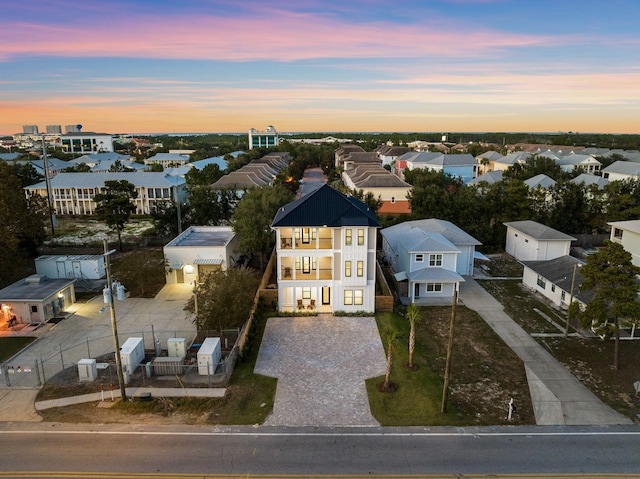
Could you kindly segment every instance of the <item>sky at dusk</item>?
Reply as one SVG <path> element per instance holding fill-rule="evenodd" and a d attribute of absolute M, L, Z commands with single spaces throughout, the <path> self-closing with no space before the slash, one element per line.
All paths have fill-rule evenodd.
<path fill-rule="evenodd" d="M 501 131 L 640 133 L 640 1 L 636 0 L 393 0 L 316 0 L 312 1 L 192 0 L 188 2 L 163 0 L 111 1 L 35 0 L 27 2 L 6 2 L 0 15 L 0 135 L 21 132 L 23 125 L 83 125 L 83 131 L 114 133 L 240 132 L 272 125 L 281 133 L 304 131 L 345 132 L 362 131 L 434 132 Z"/>

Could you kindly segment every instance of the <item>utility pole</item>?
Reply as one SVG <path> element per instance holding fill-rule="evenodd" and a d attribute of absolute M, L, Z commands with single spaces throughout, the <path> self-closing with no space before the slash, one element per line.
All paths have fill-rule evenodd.
<path fill-rule="evenodd" d="M 573 301 L 575 283 L 577 270 L 579 265 L 579 263 L 575 263 L 574 265 L 572 278 L 570 296 L 569 303 L 569 307 L 570 309 Z M 567 313 L 567 318 L 565 328 L 564 336 L 567 337 L 569 331 L 570 321 L 569 310 Z"/>
<path fill-rule="evenodd" d="M 107 240 L 103 240 L 104 248 L 104 252 L 103 256 L 105 257 L 107 281 L 107 288 L 109 288 L 111 294 L 109 299 L 111 322 L 112 330 L 114 338 L 115 354 L 117 372 L 120 388 L 122 401 L 126 401 L 127 397 L 122 366 L 122 361 L 120 351 L 120 347 L 118 335 L 114 301 L 114 297 L 116 293 L 113 289 L 113 285 L 111 277 L 110 262 L 109 256 L 117 250 L 114 250 L 107 251 Z"/>
<path fill-rule="evenodd" d="M 452 351 L 453 341 L 453 332 L 457 300 L 457 289 L 454 289 L 451 315 L 450 322 L 448 344 L 446 360 L 444 380 L 443 393 L 441 411 L 442 413 L 446 413 L 447 409 L 448 391 Z"/>
<path fill-rule="evenodd" d="M 50 180 L 49 176 L 47 155 L 45 141 L 45 135 L 43 134 L 41 138 L 42 140 L 43 165 L 47 195 L 47 202 L 50 220 L 51 233 L 53 237 L 55 235 L 54 226 L 54 216 L 51 197 L 52 197 L 50 184 Z"/>

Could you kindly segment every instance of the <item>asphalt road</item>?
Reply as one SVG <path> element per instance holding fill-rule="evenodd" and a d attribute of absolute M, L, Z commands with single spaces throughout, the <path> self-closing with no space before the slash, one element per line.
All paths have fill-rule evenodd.
<path fill-rule="evenodd" d="M 68 477 L 59 472 L 74 473 L 78 478 L 89 472 L 129 474 L 147 473 L 184 475 L 189 474 L 299 475 L 306 474 L 356 475 L 459 474 L 527 474 L 531 475 L 568 474 L 573 475 L 607 473 L 614 477 L 640 476 L 640 431 L 639 427 L 565 428 L 426 428 L 304 429 L 252 427 L 226 428 L 201 428 L 189 427 L 152 429 L 139 426 L 94 425 L 88 426 L 43 424 L 23 426 L 16 423 L 4 423 L 0 428 L 0 442 L 3 446 L 0 458 L 0 477 L 11 477 L 19 471 L 53 471 L 49 477 Z"/>

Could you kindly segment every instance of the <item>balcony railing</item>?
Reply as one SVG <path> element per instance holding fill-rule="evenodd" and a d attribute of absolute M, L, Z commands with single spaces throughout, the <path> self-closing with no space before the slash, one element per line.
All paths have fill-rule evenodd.
<path fill-rule="evenodd" d="M 332 269 L 330 268 L 325 268 L 313 270 L 305 272 L 301 269 L 294 270 L 289 267 L 282 267 L 281 280 L 294 280 L 294 272 L 296 281 L 313 280 L 333 280 Z"/>
<path fill-rule="evenodd" d="M 332 238 L 320 238 L 316 240 L 311 240 L 308 242 L 304 242 L 300 239 L 295 239 L 291 237 L 281 237 L 280 245 L 280 249 L 297 249 L 307 250 L 314 249 L 330 249 L 333 247 L 333 243 Z"/>

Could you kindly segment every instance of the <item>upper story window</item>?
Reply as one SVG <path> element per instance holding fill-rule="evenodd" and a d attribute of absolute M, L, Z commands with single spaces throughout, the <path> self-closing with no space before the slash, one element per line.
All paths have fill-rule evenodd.
<path fill-rule="evenodd" d="M 357 276 L 359 277 L 363 277 L 364 273 L 364 261 L 360 260 L 358 261 L 357 262 Z"/>
<path fill-rule="evenodd" d="M 537 277 L 537 285 L 543 289 L 546 289 L 546 279 L 543 277 L 539 275 Z"/>
<path fill-rule="evenodd" d="M 363 229 L 358 229 L 358 245 L 364 245 L 365 243 L 365 230 Z"/>
<path fill-rule="evenodd" d="M 345 261 L 345 277 L 351 277 L 352 273 L 352 263 L 350 260 L 346 260 L 348 261 Z"/>
<path fill-rule="evenodd" d="M 424 255 L 422 254 L 416 254 L 415 261 L 418 262 L 423 262 L 424 258 Z"/>
<path fill-rule="evenodd" d="M 613 235 L 615 239 L 622 240 L 623 232 L 623 230 L 619 228 L 615 228 L 615 226 L 613 230 L 614 234 L 615 235 Z"/>
<path fill-rule="evenodd" d="M 443 255 L 441 254 L 430 254 L 429 257 L 429 266 L 432 267 L 438 267 L 442 266 Z"/>
<path fill-rule="evenodd" d="M 348 229 L 346 230 L 345 231 L 345 245 L 352 245 L 352 229 Z"/>

